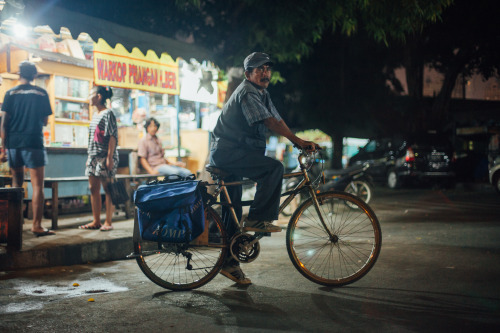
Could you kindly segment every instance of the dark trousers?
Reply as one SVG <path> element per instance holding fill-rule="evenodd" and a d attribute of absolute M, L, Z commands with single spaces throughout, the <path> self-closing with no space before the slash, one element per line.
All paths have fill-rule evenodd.
<path fill-rule="evenodd" d="M 226 182 L 231 181 L 240 180 L 244 177 L 251 179 L 257 183 L 257 187 L 255 197 L 250 209 L 248 219 L 255 220 L 271 221 L 277 219 L 278 215 L 284 169 L 282 163 L 264 155 L 265 150 L 223 149 L 218 148 L 211 151 L 210 164 L 220 168 L 232 174 L 232 177 L 225 179 Z M 241 201 L 242 185 L 227 187 L 231 201 L 232 201 L 238 220 L 241 220 L 242 212 Z M 236 227 L 228 208 L 223 207 L 222 212 L 223 222 L 228 233 L 229 239 L 237 231 Z"/>

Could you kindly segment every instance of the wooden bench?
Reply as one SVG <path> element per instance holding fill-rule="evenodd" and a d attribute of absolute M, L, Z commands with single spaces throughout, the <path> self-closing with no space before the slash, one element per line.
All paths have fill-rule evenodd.
<path fill-rule="evenodd" d="M 88 176 L 78 176 L 76 177 L 46 177 L 44 180 L 44 188 L 51 189 L 52 209 L 52 224 L 51 229 L 58 229 L 58 216 L 59 212 L 58 205 L 58 185 L 62 182 L 73 182 L 84 181 L 88 182 Z M 126 189 L 130 189 L 130 195 L 131 193 L 131 182 L 140 180 L 157 179 L 159 175 L 141 174 L 136 175 L 118 174 L 115 177 L 120 180 L 124 181 Z M 125 210 L 126 218 L 131 218 L 133 215 L 133 205 L 130 199 L 125 205 Z M 0 179 L 6 184 L 12 184 L 12 176 L 0 176 Z M 31 181 L 28 177 L 25 181 Z"/>

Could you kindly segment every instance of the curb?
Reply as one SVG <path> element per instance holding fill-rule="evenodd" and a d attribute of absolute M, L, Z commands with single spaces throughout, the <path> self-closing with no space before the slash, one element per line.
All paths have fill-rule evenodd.
<path fill-rule="evenodd" d="M 63 266 L 81 264 L 85 264 L 93 262 L 102 262 L 123 259 L 134 250 L 131 236 L 126 238 L 122 238 L 106 240 L 100 240 L 84 243 L 69 244 L 38 249 L 23 250 L 19 251 L 12 250 L 8 250 L 0 254 L 0 270 L 10 270 L 43 267 Z"/>
<path fill-rule="evenodd" d="M 31 221 L 25 219 L 23 227 L 23 246 L 19 252 L 0 245 L 0 271 L 47 267 L 66 266 L 102 262 L 127 259 L 125 257 L 133 252 L 133 220 L 121 218 L 113 222 L 114 230 L 110 232 L 101 232 L 97 230 L 79 230 L 77 226 L 92 220 L 89 216 L 67 218 L 60 221 L 60 228 L 55 231 L 57 235 L 36 238 L 30 233 Z M 280 216 L 279 220 L 274 223 L 286 231 L 289 218 Z M 48 225 L 49 221 L 44 221 L 43 225 Z"/>

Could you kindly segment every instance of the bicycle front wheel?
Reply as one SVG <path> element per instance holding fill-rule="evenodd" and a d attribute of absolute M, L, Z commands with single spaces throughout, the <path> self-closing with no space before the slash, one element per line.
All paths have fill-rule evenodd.
<path fill-rule="evenodd" d="M 220 270 L 228 251 L 225 230 L 216 212 L 210 207 L 206 209 L 206 218 L 205 223 L 208 223 L 208 239 L 202 242 L 198 242 L 194 241 L 188 244 L 182 243 L 162 243 L 159 249 L 158 242 L 154 242 L 142 240 L 134 242 L 134 247 L 135 253 L 141 255 L 136 258 L 138 264 L 143 272 L 151 281 L 164 288 L 178 291 L 195 289 L 200 287 L 212 280 Z"/>
<path fill-rule="evenodd" d="M 331 235 L 326 231 L 320 219 L 312 198 L 310 198 L 299 207 L 290 220 L 287 231 L 286 241 L 289 257 L 298 271 L 308 279 L 316 283 L 327 286 L 341 286 L 355 282 L 368 273 L 375 263 L 380 252 L 382 239 L 380 226 L 377 218 L 371 208 L 357 197 L 343 192 L 332 192 L 321 193 L 317 195 L 319 210 Z"/>

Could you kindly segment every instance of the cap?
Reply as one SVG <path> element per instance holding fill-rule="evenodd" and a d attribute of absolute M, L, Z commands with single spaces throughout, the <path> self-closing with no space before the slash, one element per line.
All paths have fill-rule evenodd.
<path fill-rule="evenodd" d="M 265 53 L 259 52 L 254 52 L 247 56 L 244 61 L 244 69 L 247 70 L 250 68 L 255 68 L 268 63 L 273 67 L 273 63 L 270 59 L 269 55 Z"/>
<path fill-rule="evenodd" d="M 37 69 L 34 63 L 28 61 L 24 61 L 19 64 L 19 75 L 23 78 L 30 80 L 30 81 L 34 79 L 37 74 Z"/>

